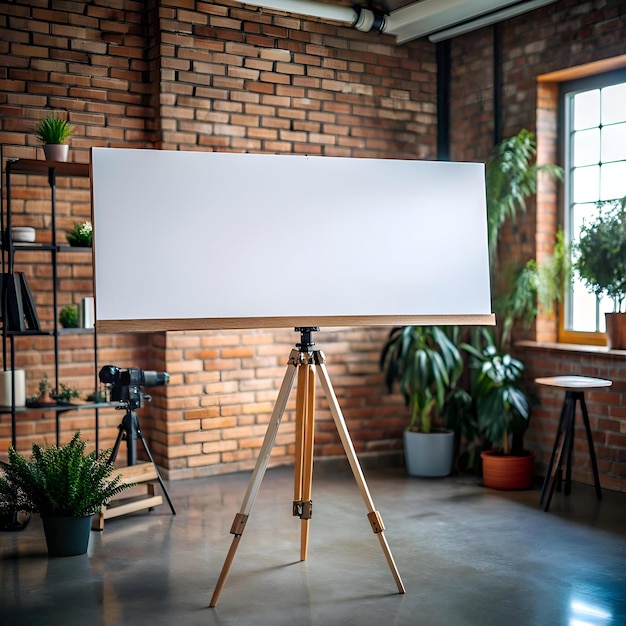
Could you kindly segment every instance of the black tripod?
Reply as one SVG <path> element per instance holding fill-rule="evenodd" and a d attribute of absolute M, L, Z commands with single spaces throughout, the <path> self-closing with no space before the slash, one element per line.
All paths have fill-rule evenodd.
<path fill-rule="evenodd" d="M 124 401 L 121 406 L 117 407 L 120 410 L 125 409 L 126 413 L 118 427 L 118 435 L 110 456 L 108 460 L 110 464 L 115 463 L 122 438 L 127 442 L 127 462 L 128 466 L 135 465 L 137 460 L 136 449 L 136 443 L 139 439 L 147 456 L 154 467 L 158 481 L 174 516 L 176 513 L 157 466 L 153 458 L 141 431 L 138 416 L 135 409 L 136 404 L 131 401 Z"/>

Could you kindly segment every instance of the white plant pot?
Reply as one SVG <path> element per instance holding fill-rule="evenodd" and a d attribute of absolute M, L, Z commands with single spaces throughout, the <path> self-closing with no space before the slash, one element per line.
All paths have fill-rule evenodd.
<path fill-rule="evenodd" d="M 454 431 L 427 434 L 405 430 L 403 440 L 404 438 L 405 461 L 408 474 L 412 476 L 423 477 L 443 477 L 450 474 L 452 467 L 454 448 Z"/>
<path fill-rule="evenodd" d="M 45 144 L 43 147 L 45 158 L 49 161 L 66 162 L 68 158 L 69 145 L 65 144 Z"/>
<path fill-rule="evenodd" d="M 25 371 L 18 369 L 13 372 L 10 370 L 0 371 L 0 406 L 12 406 L 12 383 L 13 373 L 15 376 L 15 407 L 24 407 L 26 403 L 25 384 Z"/>

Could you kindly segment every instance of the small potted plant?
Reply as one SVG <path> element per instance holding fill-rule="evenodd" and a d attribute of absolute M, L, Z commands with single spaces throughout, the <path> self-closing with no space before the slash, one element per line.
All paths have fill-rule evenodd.
<path fill-rule="evenodd" d="M 66 142 L 70 139 L 73 133 L 73 128 L 67 121 L 55 115 L 51 114 L 36 123 L 35 130 L 36 138 L 43 143 L 44 152 L 46 160 L 63 162 L 67 161 L 68 153 L 68 146 Z"/>
<path fill-rule="evenodd" d="M 56 390 L 52 395 L 58 401 L 65 403 L 70 403 L 72 399 L 79 398 L 80 394 L 78 390 L 62 383 L 60 383 L 60 390 Z"/>
<path fill-rule="evenodd" d="M 613 349 L 626 349 L 626 196 L 620 199 L 599 204 L 595 219 L 582 225 L 579 240 L 574 246 L 575 259 L 574 268 L 589 291 L 599 297 L 605 296 L 613 300 L 613 313 L 605 313 L 608 348 Z"/>
<path fill-rule="evenodd" d="M 16 511 L 37 512 L 42 516 L 49 556 L 69 556 L 83 554 L 87 551 L 91 524 L 91 516 L 114 497 L 132 485 L 121 484 L 122 475 L 113 476 L 115 467 L 107 461 L 110 451 L 85 453 L 86 441 L 81 439 L 79 430 L 68 444 L 59 447 L 52 445 L 43 448 L 36 444 L 32 445 L 32 456 L 28 460 L 9 445 L 9 463 L 0 462 L 0 513 L 6 515 Z"/>
<path fill-rule="evenodd" d="M 59 322 L 63 328 L 78 328 L 79 324 L 78 311 L 76 306 L 68 305 L 62 308 L 59 315 Z"/>
<path fill-rule="evenodd" d="M 92 247 L 93 231 L 91 221 L 86 221 L 81 223 L 77 222 L 74 222 L 74 226 L 72 230 L 67 232 L 66 235 L 67 240 L 70 245 L 76 247 Z"/>
<path fill-rule="evenodd" d="M 39 382 L 39 394 L 35 398 L 35 402 L 38 404 L 55 404 L 56 402 L 55 398 L 52 397 L 52 389 L 50 383 L 45 375 Z"/>
<path fill-rule="evenodd" d="M 406 326 L 392 329 L 388 339 L 381 352 L 380 365 L 386 372 L 386 381 L 389 391 L 393 390 L 394 384 L 398 382 L 406 404 L 411 410 L 410 421 L 403 435 L 407 472 L 414 476 L 446 476 L 451 472 L 454 450 L 454 431 L 447 428 L 443 413 L 447 404 L 454 395 L 457 382 L 463 369 L 462 356 L 453 339 L 447 334 L 457 331 L 456 327 L 445 328 L 436 326 Z"/>

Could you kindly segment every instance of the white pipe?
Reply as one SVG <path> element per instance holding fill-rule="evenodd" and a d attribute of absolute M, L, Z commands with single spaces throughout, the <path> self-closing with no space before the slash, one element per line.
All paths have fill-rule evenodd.
<path fill-rule="evenodd" d="M 332 20 L 346 23 L 353 25 L 357 22 L 358 16 L 357 12 L 351 7 L 343 7 L 311 0 L 245 0 L 245 4 L 260 7 L 273 9 L 291 13 Z"/>

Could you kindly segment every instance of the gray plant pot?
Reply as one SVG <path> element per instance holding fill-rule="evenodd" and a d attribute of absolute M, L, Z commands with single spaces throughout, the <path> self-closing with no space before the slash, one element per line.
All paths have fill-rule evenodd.
<path fill-rule="evenodd" d="M 45 144 L 43 147 L 45 158 L 49 161 L 66 162 L 68 158 L 69 145 L 65 144 Z"/>
<path fill-rule="evenodd" d="M 79 555 L 87 552 L 91 526 L 91 516 L 79 517 L 42 516 L 42 518 L 48 551 L 49 557 L 59 557 Z"/>
<path fill-rule="evenodd" d="M 404 438 L 405 461 L 408 474 L 412 476 L 423 477 L 446 477 L 451 472 L 454 450 L 454 431 L 427 434 L 405 430 L 403 440 Z"/>

